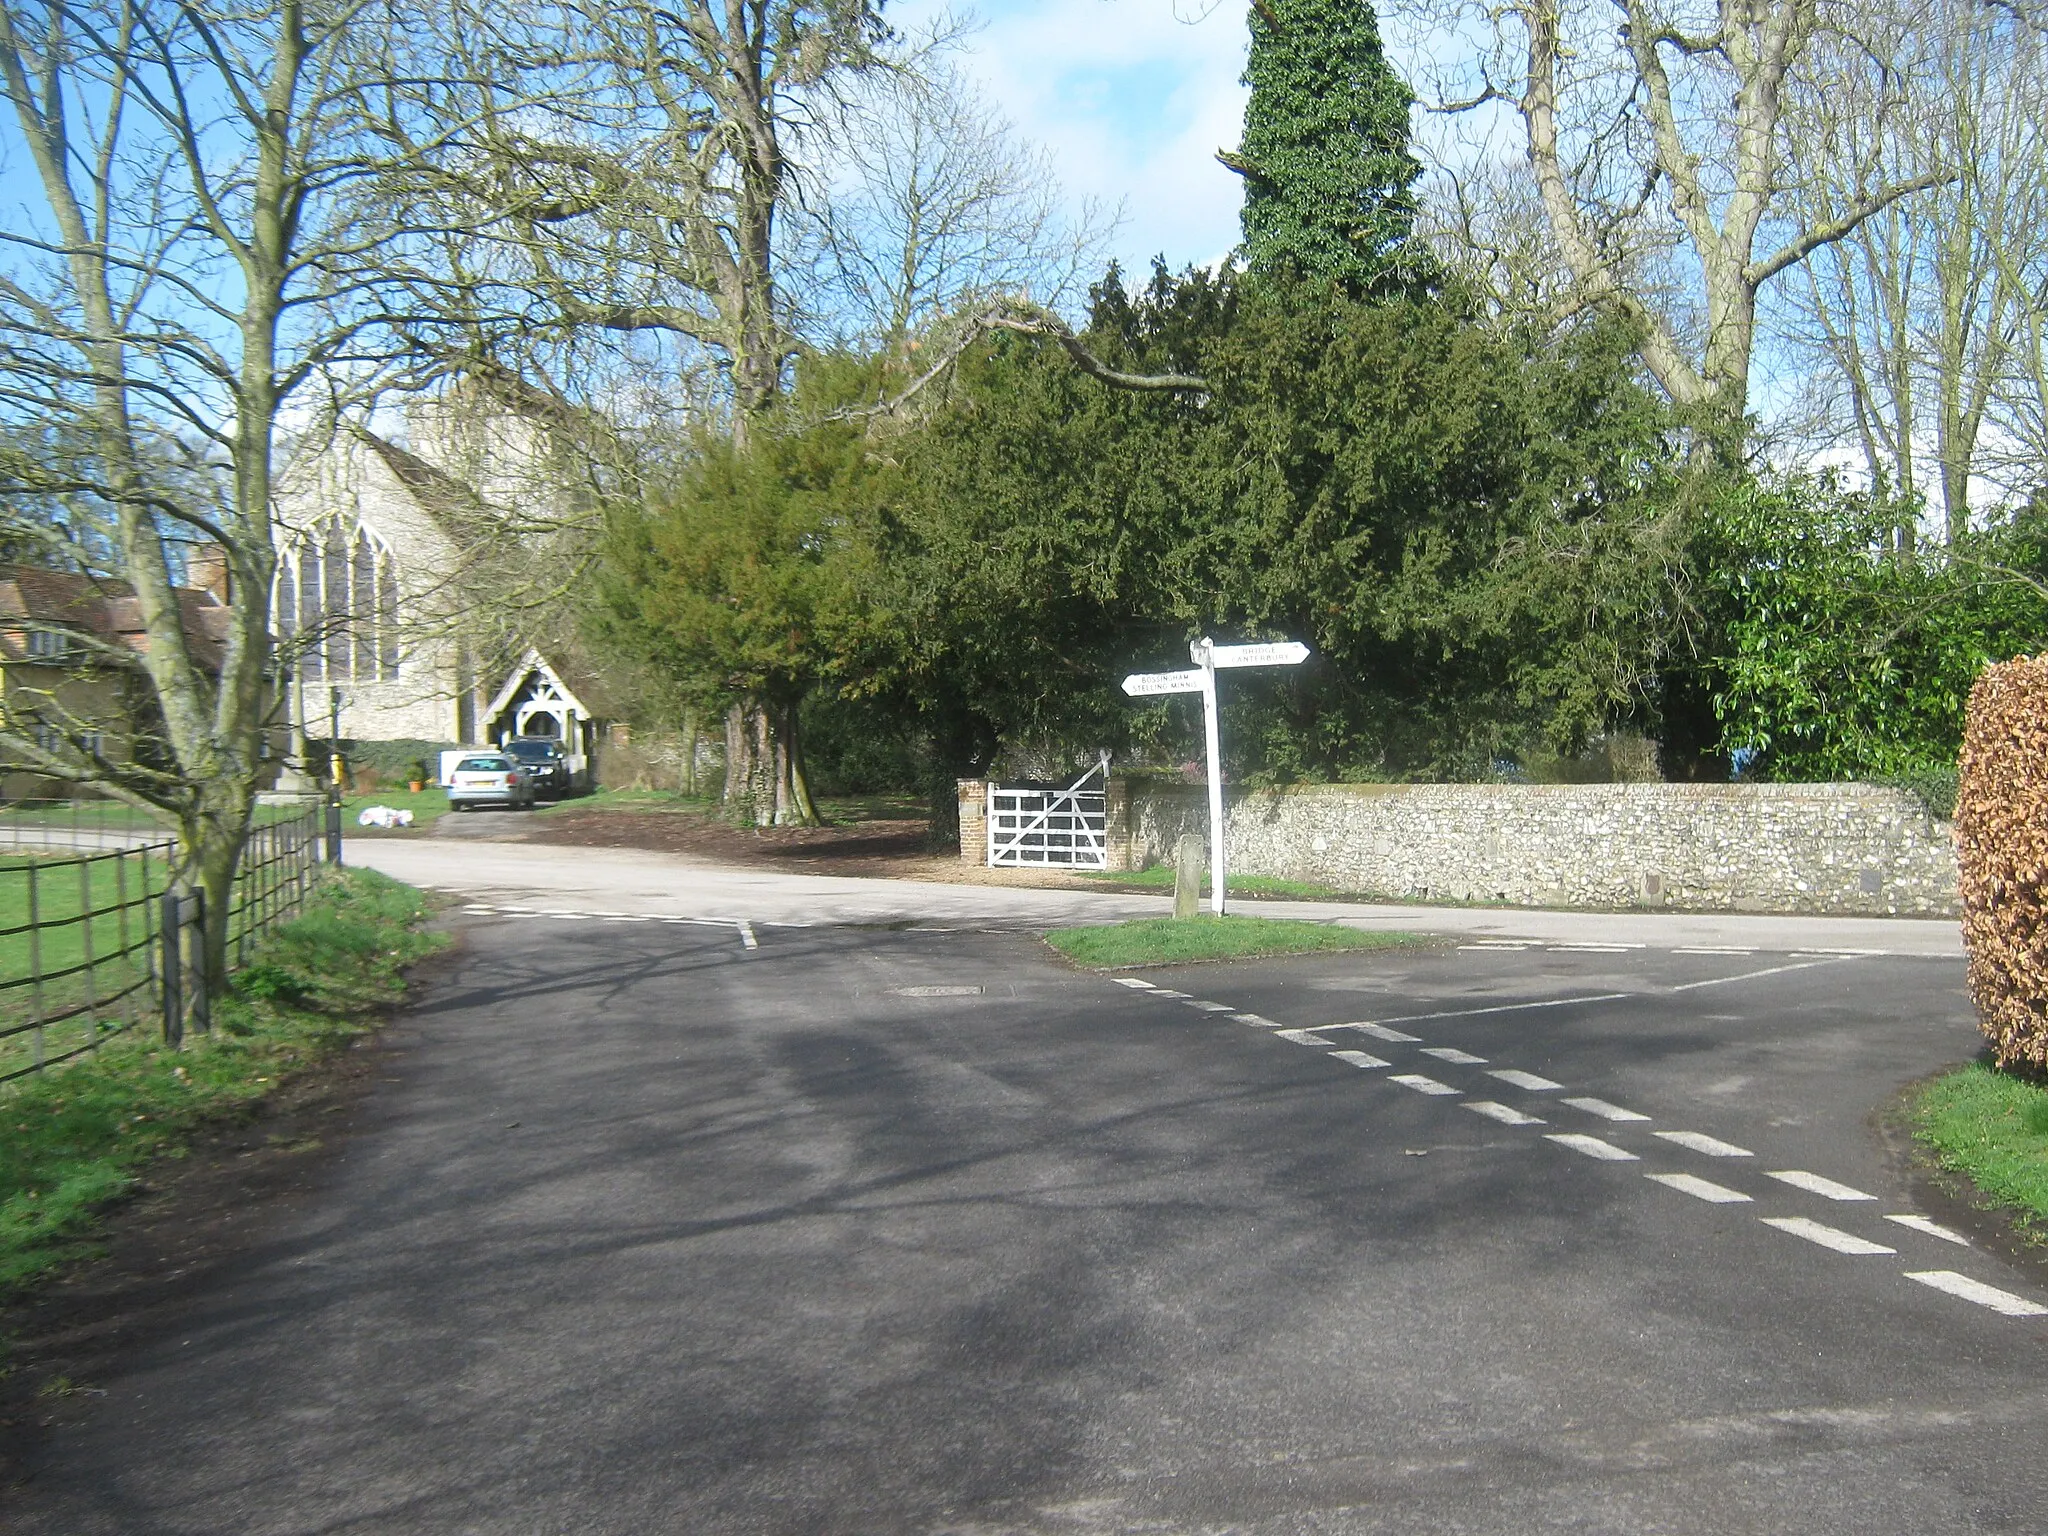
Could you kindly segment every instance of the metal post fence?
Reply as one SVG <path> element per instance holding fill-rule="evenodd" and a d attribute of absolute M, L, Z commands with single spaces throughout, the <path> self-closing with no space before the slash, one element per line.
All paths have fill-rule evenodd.
<path fill-rule="evenodd" d="M 159 929 L 161 939 L 160 988 L 163 1039 L 174 1048 L 182 1044 L 184 1022 L 182 940 L 183 931 L 182 898 L 175 886 L 165 888 L 161 898 L 161 914 Z"/>
<path fill-rule="evenodd" d="M 42 927 L 38 895 L 38 868 L 33 862 L 27 866 L 27 910 L 32 1002 L 36 1022 L 34 1040 L 34 1065 L 39 1070 L 44 1066 L 45 1036 L 42 1022 L 45 1012 L 41 958 Z"/>
<path fill-rule="evenodd" d="M 115 846 L 54 857 L 49 842 L 36 842 L 23 857 L 0 860 L 0 1083 L 68 1061 L 155 1015 L 172 1045 L 210 1027 L 213 1000 L 204 988 L 204 894 L 170 884 L 178 853 L 170 842 Z M 253 827 L 246 855 L 225 913 L 231 957 L 240 964 L 255 956 L 264 937 L 304 908 L 323 854 L 322 806 Z"/>

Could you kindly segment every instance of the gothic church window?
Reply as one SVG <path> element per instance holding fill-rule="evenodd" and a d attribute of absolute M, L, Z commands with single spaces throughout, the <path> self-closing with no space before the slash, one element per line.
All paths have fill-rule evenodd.
<path fill-rule="evenodd" d="M 399 606 L 396 562 L 389 545 L 366 526 L 333 518 L 303 533 L 281 553 L 274 610 L 281 637 L 297 644 L 301 678 L 311 681 L 367 681 L 396 679 L 399 668 Z"/>

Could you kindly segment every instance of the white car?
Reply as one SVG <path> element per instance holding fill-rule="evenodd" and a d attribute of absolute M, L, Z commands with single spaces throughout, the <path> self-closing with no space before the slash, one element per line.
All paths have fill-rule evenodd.
<path fill-rule="evenodd" d="M 535 782 L 532 774 L 504 755 L 497 753 L 477 753 L 458 760 L 448 779 L 447 790 L 451 810 L 465 810 L 480 805 L 492 805 L 513 809 L 530 808 L 535 802 Z"/>

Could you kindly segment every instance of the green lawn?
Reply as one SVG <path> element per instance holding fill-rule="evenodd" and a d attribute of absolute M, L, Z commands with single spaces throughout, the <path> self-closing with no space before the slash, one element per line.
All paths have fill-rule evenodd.
<path fill-rule="evenodd" d="M 450 809 L 445 789 L 429 785 L 416 794 L 402 786 L 346 797 L 342 801 L 344 838 L 374 830 L 360 827 L 355 819 L 363 808 L 373 806 L 384 806 L 400 810 L 410 810 L 415 817 L 412 831 L 424 831 Z"/>
<path fill-rule="evenodd" d="M 39 828 L 75 826 L 83 830 L 130 830 L 159 829 L 167 839 L 175 833 L 166 821 L 119 801 L 103 799 L 47 803 L 23 803 L 0 806 L 0 828 L 14 825 Z"/>
<path fill-rule="evenodd" d="M 1237 916 L 1200 916 L 1184 920 L 1167 918 L 1130 921 L 1114 925 L 1063 928 L 1047 933 L 1046 943 L 1080 965 L 1101 969 L 1342 950 L 1378 950 L 1432 942 L 1424 937 L 1409 934 L 1359 930 L 1322 923 Z"/>
<path fill-rule="evenodd" d="M 104 998 L 147 976 L 150 958 L 146 941 L 150 913 L 142 903 L 164 891 L 169 869 L 163 858 L 138 852 L 90 857 L 0 857 L 0 931 L 28 925 L 32 883 L 38 932 L 0 933 L 0 1030 L 10 1030 L 37 1016 L 85 1002 L 89 994 Z M 150 1007 L 146 994 L 139 993 L 95 1017 L 83 1015 L 45 1028 L 40 1044 L 45 1057 L 56 1057 L 90 1041 L 106 1025 L 124 1024 Z M 35 1061 L 38 1044 L 34 1031 L 0 1035 L 0 1075 Z M 89 940 L 95 963 L 91 973 L 58 974 L 83 965 Z"/>
<path fill-rule="evenodd" d="M 1978 1063 L 1940 1077 L 1919 1091 L 1910 1111 L 1916 1138 L 1930 1149 L 1942 1169 L 1962 1174 L 1991 1201 L 2021 1213 L 2024 1226 L 2048 1216 L 2048 1088 Z"/>
<path fill-rule="evenodd" d="M 1253 898 L 1264 897 L 1280 899 L 1336 901 L 1343 900 L 1359 901 L 1374 899 L 1363 893 L 1347 892 L 1326 885 L 1264 876 L 1231 874 L 1227 876 L 1228 894 Z M 1175 870 L 1169 866 L 1157 866 L 1143 871 L 1117 872 L 1082 872 L 1087 879 L 1121 887 L 1145 889 L 1172 890 L 1175 883 Z M 1204 896 L 1213 888 L 1205 868 L 1200 884 Z"/>
<path fill-rule="evenodd" d="M 215 1001 L 213 1032 L 172 1051 L 146 1030 L 111 1040 L 100 1053 L 0 1089 L 0 1294 L 84 1251 L 94 1213 L 131 1187 L 142 1169 L 155 1158 L 179 1155 L 192 1132 L 271 1092 L 287 1076 L 366 1029 L 403 992 L 402 968 L 447 942 L 419 930 L 426 914 L 421 893 L 369 871 L 349 870 L 327 875 L 305 915 L 277 929 L 237 979 L 238 994 Z"/>
<path fill-rule="evenodd" d="M 49 803 L 21 803 L 0 805 L 0 846 L 6 845 L 5 828 L 16 826 L 41 829 L 75 827 L 83 831 L 151 831 L 165 841 L 176 837 L 176 825 L 164 816 L 153 814 L 111 799 L 94 799 Z M 290 819 L 303 813 L 303 808 L 289 805 L 256 805 L 251 813 L 253 822 L 260 825 Z"/>

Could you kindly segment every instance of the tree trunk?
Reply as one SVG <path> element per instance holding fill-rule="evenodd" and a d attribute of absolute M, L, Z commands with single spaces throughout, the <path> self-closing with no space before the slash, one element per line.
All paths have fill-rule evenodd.
<path fill-rule="evenodd" d="M 736 702 L 728 708 L 725 724 L 725 764 L 721 804 L 727 816 L 736 821 L 757 825 L 764 824 L 759 809 L 764 802 L 765 773 L 757 743 L 762 735 L 757 709 L 749 702 Z"/>
<path fill-rule="evenodd" d="M 815 826 L 820 823 L 808 786 L 802 755 L 798 703 L 789 703 L 763 712 L 773 726 L 775 775 L 774 824 Z"/>
<path fill-rule="evenodd" d="M 750 698 L 729 708 L 726 724 L 727 759 L 722 804 L 734 819 L 757 826 L 819 825 L 803 766 L 796 705 L 773 704 Z"/>
<path fill-rule="evenodd" d="M 996 751 L 996 736 L 986 723 L 969 710 L 956 704 L 945 709 L 942 717 L 931 725 L 930 768 L 927 778 L 928 818 L 928 844 L 936 850 L 957 849 L 960 835 L 957 788 L 959 779 L 985 777 Z"/>
<path fill-rule="evenodd" d="M 204 896 L 204 918 L 200 936 L 200 975 L 205 997 L 216 1000 L 226 993 L 230 969 L 228 952 L 235 881 L 248 832 L 251 797 L 241 786 L 221 785 L 218 793 L 206 793 L 195 814 L 181 821 L 181 843 L 186 853 L 186 880 Z"/>

